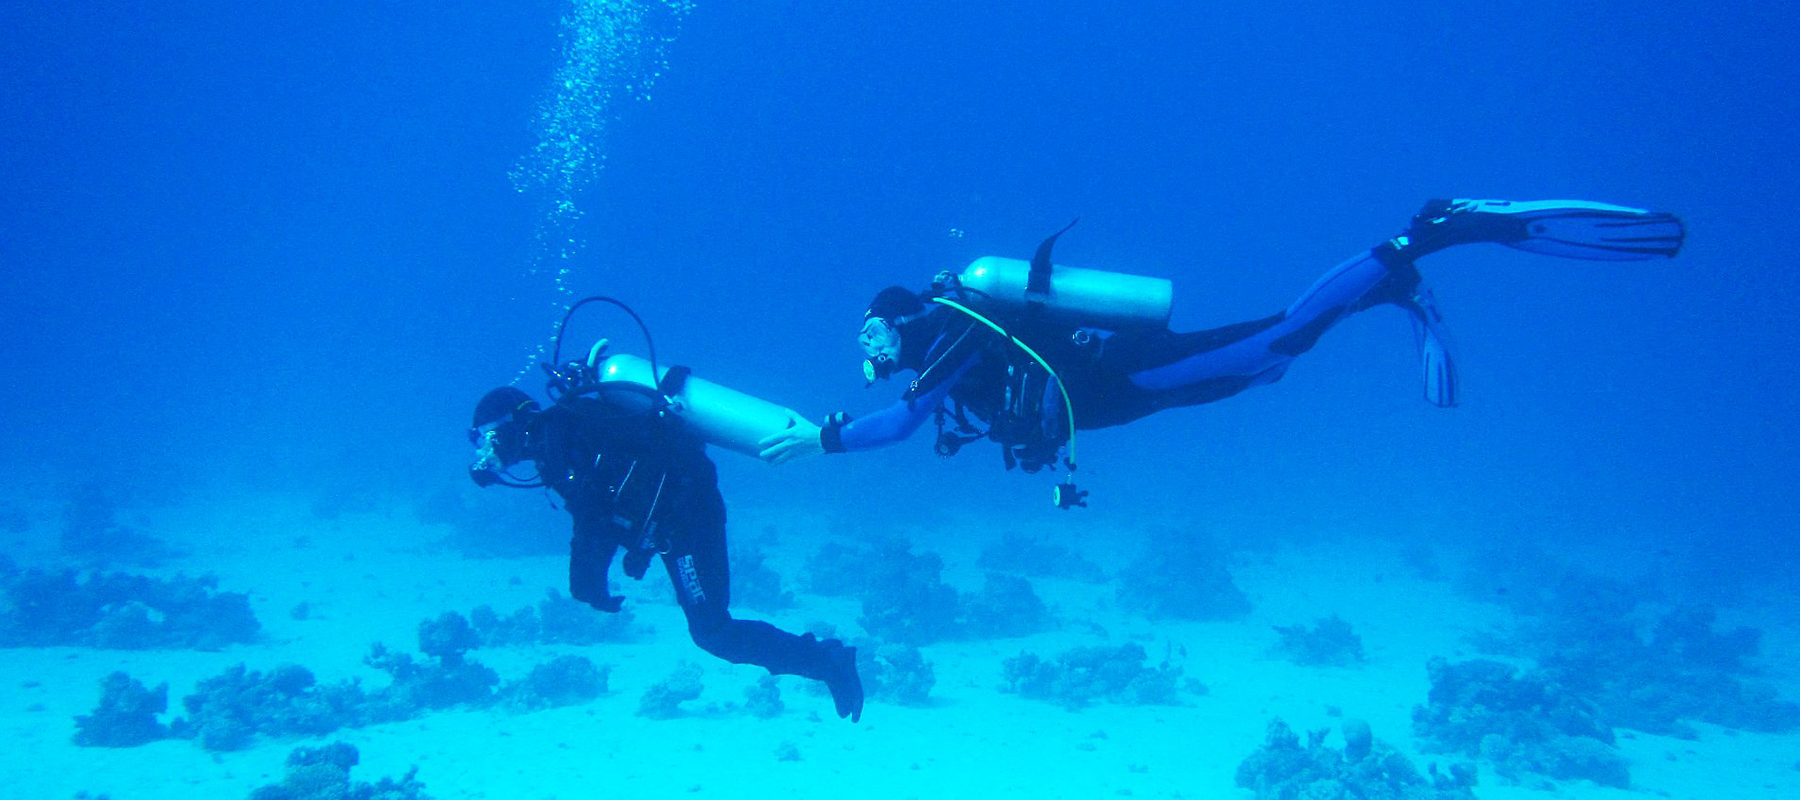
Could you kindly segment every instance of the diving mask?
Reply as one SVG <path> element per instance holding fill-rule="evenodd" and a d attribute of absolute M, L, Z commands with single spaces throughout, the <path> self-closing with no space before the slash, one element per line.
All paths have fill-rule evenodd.
<path fill-rule="evenodd" d="M 489 471 L 503 469 L 507 466 L 497 453 L 497 445 L 499 438 L 498 425 L 485 431 L 470 430 L 470 436 L 472 443 L 476 446 L 474 463 L 470 466 L 472 470 Z"/>
<path fill-rule="evenodd" d="M 867 318 L 857 339 L 867 358 L 863 366 L 865 379 L 872 385 L 875 380 L 888 378 L 897 370 L 902 338 L 897 328 L 885 318 L 872 316 Z"/>
<path fill-rule="evenodd" d="M 470 443 L 475 447 L 474 458 L 469 468 L 471 478 L 480 486 L 502 483 L 508 485 L 518 485 L 507 477 L 506 471 L 524 458 L 525 423 L 508 419 L 486 425 L 470 428 L 468 434 Z"/>

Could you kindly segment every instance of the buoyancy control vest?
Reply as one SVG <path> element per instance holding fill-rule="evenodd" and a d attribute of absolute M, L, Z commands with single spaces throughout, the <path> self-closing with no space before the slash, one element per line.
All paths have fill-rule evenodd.
<path fill-rule="evenodd" d="M 939 435 L 935 450 L 942 456 L 953 455 L 969 443 L 985 438 L 1000 444 L 1006 469 L 1018 467 L 1031 474 L 1056 463 L 1059 450 L 1070 441 L 1074 424 L 1059 381 L 1082 378 L 1098 349 L 1098 340 L 1083 335 L 1087 329 L 1071 330 L 1057 326 L 1005 327 L 1005 323 L 980 315 L 999 329 L 989 329 L 976 319 L 948 317 L 943 351 L 927 357 L 937 367 L 924 373 L 910 395 L 926 393 L 964 361 L 974 360 L 935 414 Z M 971 416 L 986 424 L 985 429 L 977 427 Z M 939 313 L 952 314 L 948 307 Z"/>
<path fill-rule="evenodd" d="M 659 379 L 652 382 L 652 362 L 626 353 L 608 355 L 598 345 L 590 355 L 581 397 L 565 399 L 598 401 L 614 418 L 628 425 L 643 427 L 655 446 L 612 451 L 601 448 L 593 460 L 589 490 L 606 506 L 601 510 L 613 535 L 628 551 L 624 564 L 628 576 L 640 577 L 651 553 L 667 550 L 662 527 L 670 497 L 695 480 L 711 480 L 714 471 L 703 452 L 703 442 L 755 456 L 760 440 L 793 424 L 793 415 L 786 408 L 693 376 L 687 367 L 654 368 Z"/>
<path fill-rule="evenodd" d="M 977 333 L 984 325 L 1000 335 L 999 344 L 984 336 L 1005 367 L 1003 375 L 992 368 L 964 377 L 971 384 L 963 391 L 953 390 L 946 407 L 938 409 L 938 452 L 945 456 L 982 437 L 1000 443 L 1006 467 L 1032 472 L 1054 464 L 1061 449 L 1068 446 L 1067 466 L 1074 470 L 1075 410 L 1070 406 L 1065 381 L 1081 375 L 1096 363 L 1103 338 L 1098 332 L 1167 327 L 1172 307 L 1172 283 L 1166 279 L 1052 265 L 1051 254 L 1056 241 L 1073 223 L 1042 241 L 1031 261 L 993 257 L 978 258 L 959 274 L 939 273 L 927 298 L 969 316 L 969 330 Z M 936 362 L 955 359 L 957 334 L 944 352 L 930 356 L 922 378 L 931 373 Z M 969 411 L 989 423 L 983 432 L 967 420 Z M 951 431 L 944 430 L 951 419 L 956 423 Z"/>
<path fill-rule="evenodd" d="M 700 442 L 657 410 L 652 398 L 638 392 L 596 391 L 560 397 L 555 405 L 534 417 L 531 431 L 532 445 L 544 485 L 559 494 L 577 522 L 577 537 L 594 537 L 627 550 L 626 572 L 635 578 L 641 577 L 651 555 L 667 548 L 665 523 L 680 506 L 676 495 L 695 477 L 705 478 L 711 471 Z"/>
<path fill-rule="evenodd" d="M 1058 237 L 1076 225 L 1073 221 L 1041 242 L 1029 261 L 991 256 L 977 259 L 959 274 L 940 272 L 926 298 L 968 317 L 968 333 L 987 327 L 1000 337 L 975 345 L 998 350 L 1000 368 L 975 366 L 936 413 L 939 456 L 950 456 L 969 443 L 987 437 L 999 444 L 1006 467 L 1032 472 L 1055 465 L 1059 451 L 1067 447 L 1068 480 L 1057 487 L 1057 506 L 1080 506 L 1085 493 L 1074 486 L 1076 413 L 1066 382 L 1083 379 L 1098 362 L 1104 333 L 1167 327 L 1175 288 L 1167 279 L 1052 265 L 1050 256 Z M 921 380 L 954 368 L 959 343 L 967 333 L 959 333 L 943 351 L 929 355 Z M 989 423 L 985 432 L 967 420 L 970 412 Z M 920 382 L 913 382 L 913 393 L 920 393 Z"/>
<path fill-rule="evenodd" d="M 606 296 L 592 296 L 572 304 L 559 323 L 551 362 L 541 365 L 550 378 L 545 390 L 556 402 L 552 410 L 565 434 L 545 449 L 562 460 L 543 480 L 576 509 L 603 523 L 608 538 L 628 549 L 625 570 L 634 578 L 641 577 L 652 553 L 666 548 L 662 528 L 664 512 L 683 491 L 703 489 L 716 493 L 716 471 L 703 449 L 706 442 L 755 456 L 759 440 L 793 425 L 795 415 L 784 408 L 691 375 L 687 366 L 659 367 L 654 342 L 642 319 L 624 303 Z M 563 340 L 570 320 L 579 309 L 593 302 L 609 303 L 628 313 L 643 333 L 649 360 L 625 353 L 608 353 L 609 341 L 603 338 L 590 348 L 585 359 L 561 360 Z"/>

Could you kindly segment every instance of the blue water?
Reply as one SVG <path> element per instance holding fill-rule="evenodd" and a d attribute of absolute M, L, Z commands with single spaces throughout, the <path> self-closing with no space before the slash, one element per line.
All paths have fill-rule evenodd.
<path fill-rule="evenodd" d="M 1251 537 L 1533 544 L 1690 577 L 1733 576 L 1766 593 L 1789 589 L 1796 566 L 1796 342 L 1792 327 L 1800 69 L 1790 55 L 1800 21 L 1784 3 L 1591 2 L 1460 4 L 1297 2 L 1238 4 L 955 3 L 851 4 L 700 2 L 686 15 L 649 4 L 665 68 L 649 89 L 615 94 L 597 144 L 606 166 L 572 194 L 580 218 L 553 216 L 554 191 L 520 191 L 510 175 L 543 139 L 533 119 L 554 95 L 563 3 L 13 3 L 0 12 L 0 265 L 0 345 L 8 378 L 0 386 L 13 454 L 0 471 L 22 489 L 6 500 L 50 536 L 67 487 L 96 477 L 143 506 L 216 503 L 267 491 L 309 498 L 359 495 L 401 507 L 465 478 L 467 410 L 485 389 L 511 381 L 548 337 L 559 301 L 596 292 L 625 298 L 652 325 L 663 360 L 813 415 L 885 405 L 900 387 L 862 388 L 854 335 L 870 295 L 988 255 L 1021 256 L 1076 215 L 1058 262 L 1173 278 L 1178 331 L 1261 317 L 1283 307 L 1329 265 L 1394 233 L 1430 197 L 1583 198 L 1679 212 L 1691 231 L 1679 259 L 1638 264 L 1572 262 L 1490 247 L 1459 248 L 1422 264 L 1457 333 L 1467 403 L 1447 412 L 1419 401 L 1410 335 L 1400 314 L 1377 310 L 1338 326 L 1277 385 L 1084 437 L 1085 522 L 1098 531 L 1154 520 Z M 1048 514 L 1048 478 L 1005 473 L 989 447 L 940 463 L 923 434 L 896 449 L 772 468 L 719 451 L 727 501 L 851 516 L 936 518 L 943 508 L 1024 529 Z M 599 313 L 571 336 L 637 342 L 625 319 Z"/>

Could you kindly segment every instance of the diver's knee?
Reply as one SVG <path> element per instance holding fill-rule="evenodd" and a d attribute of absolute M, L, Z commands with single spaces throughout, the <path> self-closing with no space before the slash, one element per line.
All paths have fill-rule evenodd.
<path fill-rule="evenodd" d="M 715 617 L 710 615 L 706 617 L 694 617 L 689 619 L 688 628 L 692 641 L 700 648 L 714 655 L 723 657 L 722 651 L 728 648 L 728 629 L 729 617 Z"/>

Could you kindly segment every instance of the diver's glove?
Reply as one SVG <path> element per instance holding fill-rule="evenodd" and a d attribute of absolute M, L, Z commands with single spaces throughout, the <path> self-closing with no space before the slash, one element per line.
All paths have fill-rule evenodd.
<path fill-rule="evenodd" d="M 625 597 L 611 595 L 609 591 L 591 592 L 579 589 L 572 583 L 571 588 L 573 598 L 603 612 L 614 613 L 621 611 Z"/>
<path fill-rule="evenodd" d="M 629 577 L 635 580 L 643 580 L 653 556 L 657 553 L 654 549 L 633 549 L 627 551 L 622 564 L 623 571 Z"/>
<path fill-rule="evenodd" d="M 593 515 L 584 514 L 576 517 L 577 531 L 571 542 L 571 555 L 569 565 L 569 586 L 570 596 L 599 610 L 611 613 L 621 610 L 625 598 L 611 595 L 607 577 L 617 546 L 609 543 L 593 533 L 592 525 L 595 519 Z"/>

